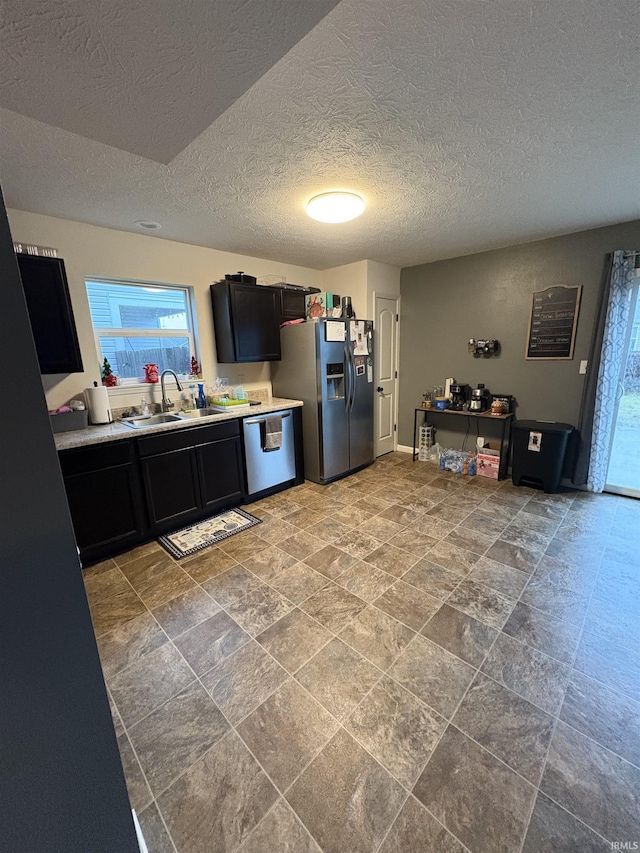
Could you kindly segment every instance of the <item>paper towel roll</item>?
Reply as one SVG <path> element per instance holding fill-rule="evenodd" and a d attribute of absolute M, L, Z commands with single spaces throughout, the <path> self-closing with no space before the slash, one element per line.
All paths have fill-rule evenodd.
<path fill-rule="evenodd" d="M 85 397 L 89 410 L 90 420 L 92 424 L 100 424 L 109 423 L 113 420 L 106 386 L 102 386 L 85 388 Z"/>

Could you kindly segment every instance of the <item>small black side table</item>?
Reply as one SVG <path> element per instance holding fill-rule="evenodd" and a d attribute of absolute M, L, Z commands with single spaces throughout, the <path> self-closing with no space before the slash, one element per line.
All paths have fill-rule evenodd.
<path fill-rule="evenodd" d="M 450 409 L 440 410 L 433 408 L 415 407 L 414 412 L 413 455 L 414 463 L 418 457 L 417 447 L 418 421 L 419 412 L 424 415 L 423 424 L 427 423 L 427 416 L 434 415 L 443 415 L 455 418 L 466 417 L 470 419 L 486 419 L 500 422 L 501 426 L 499 479 L 504 479 L 507 475 L 511 445 L 511 427 L 514 413 L 496 415 L 486 412 L 459 411 Z"/>

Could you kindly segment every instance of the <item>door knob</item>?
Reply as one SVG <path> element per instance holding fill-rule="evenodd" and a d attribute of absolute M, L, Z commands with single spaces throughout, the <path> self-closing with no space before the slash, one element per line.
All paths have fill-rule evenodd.
<path fill-rule="evenodd" d="M 384 392 L 384 388 L 382 386 L 378 386 L 377 389 L 377 391 L 381 393 Z"/>

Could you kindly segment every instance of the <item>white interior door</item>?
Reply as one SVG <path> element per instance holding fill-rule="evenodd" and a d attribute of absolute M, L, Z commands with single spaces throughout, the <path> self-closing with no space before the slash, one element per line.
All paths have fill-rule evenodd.
<path fill-rule="evenodd" d="M 375 294 L 374 303 L 375 340 L 374 377 L 376 391 L 375 398 L 375 457 L 394 451 L 396 444 L 397 402 L 397 350 L 398 298 Z"/>

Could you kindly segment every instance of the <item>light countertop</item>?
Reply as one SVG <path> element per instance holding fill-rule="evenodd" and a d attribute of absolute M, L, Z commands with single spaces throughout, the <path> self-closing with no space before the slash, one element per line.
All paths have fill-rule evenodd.
<path fill-rule="evenodd" d="M 117 421 L 109 424 L 90 426 L 84 429 L 54 434 L 56 449 L 59 451 L 129 438 L 142 437 L 161 432 L 176 430 L 251 416 L 256 417 L 304 405 L 302 401 L 283 398 L 271 398 L 257 406 L 243 407 L 240 411 L 236 410 L 214 414 L 203 417 L 187 417 L 183 420 L 133 429 Z"/>

